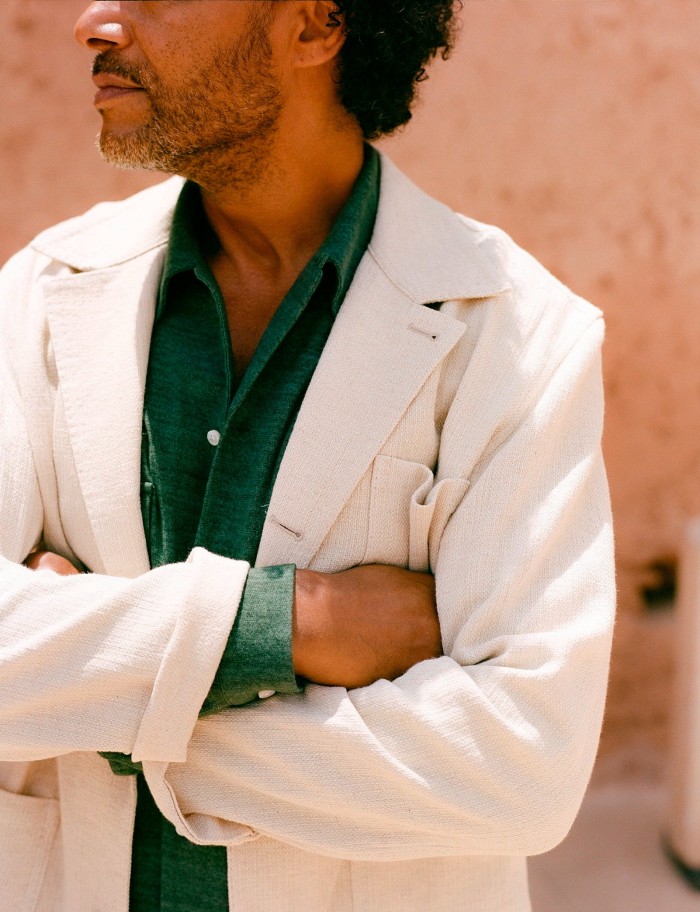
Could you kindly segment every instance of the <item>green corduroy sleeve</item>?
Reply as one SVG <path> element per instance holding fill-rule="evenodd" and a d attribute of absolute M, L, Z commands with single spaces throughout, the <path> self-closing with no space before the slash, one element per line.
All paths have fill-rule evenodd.
<path fill-rule="evenodd" d="M 208 715 L 232 706 L 242 705 L 258 699 L 260 694 L 272 691 L 286 694 L 297 693 L 302 690 L 294 673 L 292 653 L 292 616 L 294 596 L 295 570 L 294 564 L 250 569 L 235 622 L 209 694 L 201 710 L 201 715 Z"/>

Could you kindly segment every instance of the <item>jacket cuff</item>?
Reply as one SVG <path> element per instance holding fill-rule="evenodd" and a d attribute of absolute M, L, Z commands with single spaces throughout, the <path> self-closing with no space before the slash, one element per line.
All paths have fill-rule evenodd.
<path fill-rule="evenodd" d="M 212 686 L 200 713 L 203 716 L 237 705 L 242 705 L 274 693 L 297 693 L 302 690 L 294 673 L 292 653 L 292 617 L 294 598 L 295 570 L 294 564 L 250 569 L 236 618 Z"/>

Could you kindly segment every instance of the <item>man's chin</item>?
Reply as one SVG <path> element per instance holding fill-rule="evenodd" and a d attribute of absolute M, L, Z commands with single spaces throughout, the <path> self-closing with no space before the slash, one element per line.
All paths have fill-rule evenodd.
<path fill-rule="evenodd" d="M 172 173 L 161 155 L 133 135 L 115 135 L 104 130 L 96 137 L 96 145 L 103 160 L 107 163 L 120 169 L 129 170 L 145 170 Z"/>

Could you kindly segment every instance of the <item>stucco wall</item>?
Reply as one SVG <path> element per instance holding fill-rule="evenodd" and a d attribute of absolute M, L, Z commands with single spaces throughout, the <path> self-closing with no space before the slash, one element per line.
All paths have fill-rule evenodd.
<path fill-rule="evenodd" d="M 648 563 L 674 555 L 685 518 L 700 511 L 700 367 L 700 320 L 696 314 L 700 282 L 700 168 L 700 23 L 697 0 L 466 0 L 461 43 L 451 62 L 436 65 L 411 128 L 383 145 L 420 185 L 456 208 L 505 228 L 570 286 L 605 310 L 609 329 L 606 346 L 607 426 L 605 443 L 617 526 L 620 591 L 620 611 L 602 766 L 607 775 L 657 773 L 664 746 L 671 666 L 673 613 L 646 612 L 638 590 L 651 581 Z M 69 31 L 85 0 L 3 0 L 0 12 L 4 48 L 0 66 L 0 260 L 40 229 L 103 198 L 121 196 L 149 181 L 147 176 L 115 171 L 100 163 L 92 144 L 99 120 L 92 109 L 88 54 L 72 45 Z"/>

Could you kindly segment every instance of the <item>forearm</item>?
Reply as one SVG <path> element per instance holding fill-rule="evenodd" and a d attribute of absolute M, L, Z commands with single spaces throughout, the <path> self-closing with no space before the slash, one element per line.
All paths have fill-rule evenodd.
<path fill-rule="evenodd" d="M 0 558 L 0 639 L 4 649 L 0 666 L 0 760 L 38 759 L 78 750 L 122 751 L 140 759 L 181 760 L 230 633 L 248 569 L 247 564 L 223 559 L 197 548 L 186 563 L 160 568 L 133 580 L 92 574 L 63 576 L 47 571 L 35 572 Z"/>
<path fill-rule="evenodd" d="M 441 638 L 435 603 L 435 585 L 432 575 L 407 571 L 403 568 L 380 565 L 357 566 L 341 573 L 327 574 L 304 570 L 297 571 L 293 631 L 294 666 L 297 674 L 315 683 L 348 688 L 363 687 L 381 679 L 394 679 L 419 662 L 442 655 Z"/>
<path fill-rule="evenodd" d="M 430 574 L 416 573 L 389 566 L 362 566 L 332 575 L 287 566 L 249 569 L 233 627 L 201 714 L 206 715 L 236 705 L 242 705 L 264 694 L 300 692 L 300 678 L 334 686 L 362 687 L 382 678 L 394 678 L 418 662 L 441 654 L 439 623 L 436 615 L 434 580 Z M 54 553 L 36 549 L 23 563 L 32 570 L 48 570 L 65 577 L 80 574 L 68 560 Z"/>
<path fill-rule="evenodd" d="M 418 662 L 441 654 L 440 632 L 435 606 L 434 580 L 430 574 L 416 573 L 395 567 L 371 565 L 331 574 L 290 567 L 258 568 L 250 571 L 240 609 L 204 711 L 208 713 L 252 701 L 261 692 L 298 693 L 300 680 L 349 688 L 365 686 L 381 678 L 393 679 Z"/>
<path fill-rule="evenodd" d="M 394 682 L 383 681 L 354 691 L 312 686 L 302 696 L 276 699 L 211 718 L 196 727 L 185 765 L 144 764 L 147 780 L 162 811 L 188 839 L 199 842 L 234 840 L 242 826 L 310 851 L 352 859 L 387 860 L 472 854 L 531 854 L 551 849 L 570 828 L 588 779 L 595 754 L 603 704 L 609 645 L 608 612 L 603 606 L 598 630 L 582 632 L 578 643 L 569 642 L 565 667 L 554 643 L 549 650 L 540 642 L 539 655 L 545 667 L 528 671 L 496 666 L 464 668 L 448 657 L 419 664 Z"/>

